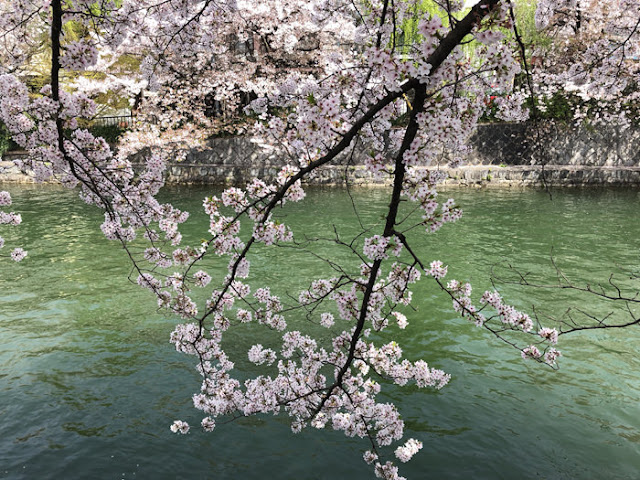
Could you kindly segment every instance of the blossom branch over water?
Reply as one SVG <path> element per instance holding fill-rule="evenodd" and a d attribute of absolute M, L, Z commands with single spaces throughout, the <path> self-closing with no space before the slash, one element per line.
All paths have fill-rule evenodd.
<path fill-rule="evenodd" d="M 183 319 L 170 336 L 177 350 L 196 357 L 203 384 L 192 400 L 203 413 L 202 428 L 211 432 L 219 422 L 255 414 L 287 412 L 294 433 L 307 427 L 330 428 L 369 440 L 364 459 L 380 478 L 399 478 L 397 461 L 406 462 L 423 447 L 417 439 L 404 439 L 404 424 L 396 405 L 379 399 L 386 383 L 442 389 L 451 376 L 421 359 L 409 360 L 393 337 L 393 328 L 412 329 L 406 314 L 416 284 L 423 275 L 433 280 L 451 298 L 454 311 L 514 347 L 525 357 L 556 367 L 558 336 L 568 332 L 547 327 L 506 303 L 498 291 L 486 291 L 474 303 L 471 284 L 447 278 L 449 268 L 436 259 L 420 259 L 411 245 L 416 235 L 434 233 L 463 215 L 453 199 L 441 200 L 436 189 L 445 176 L 424 167 L 463 160 L 468 150 L 466 142 L 480 119 L 492 106 L 489 88 L 511 90 L 526 51 L 520 35 L 510 36 L 515 20 L 510 1 L 482 0 L 469 9 L 457 1 L 433 2 L 436 13 L 418 10 L 413 2 L 375 1 L 362 5 L 346 0 L 217 2 L 181 0 L 102 1 L 89 4 L 80 0 L 31 1 L 12 9 L 3 1 L 0 30 L 6 43 L 47 31 L 51 56 L 50 83 L 32 93 L 16 73 L 32 55 L 27 41 L 3 53 L 4 70 L 0 76 L 0 117 L 29 157 L 18 164 L 40 181 L 54 179 L 69 187 L 79 187 L 81 199 L 104 209 L 103 235 L 122 244 L 134 266 L 135 282 L 154 293 L 158 305 Z M 297 236 L 281 218 L 288 204 L 305 201 L 304 182 L 325 166 L 346 159 L 356 149 L 364 149 L 367 171 L 392 183 L 383 224 L 361 229 L 350 241 L 334 240 L 349 251 L 354 263 L 326 262 L 337 276 L 313 279 L 297 296 L 282 297 L 277 287 L 250 276 L 254 251 L 279 246 L 305 251 Z M 257 178 L 242 188 L 235 186 L 202 201 L 208 218 L 207 237 L 199 245 L 184 246 L 179 228 L 189 214 L 155 199 L 163 183 L 167 163 L 183 153 L 186 141 L 202 139 L 217 123 L 206 115 L 208 97 L 234 105 L 239 90 L 253 99 L 244 109 L 252 134 L 288 162 L 272 184 Z M 150 120 L 129 133 L 116 151 L 82 126 L 96 115 L 96 104 L 91 97 L 101 81 L 110 88 L 141 88 L 148 93 L 143 115 Z M 258 340 L 244 352 L 260 374 L 247 378 L 224 348 L 229 331 L 251 328 Z M 598 60 L 571 72 L 601 87 L 612 77 L 611 63 Z M 624 14 L 616 34 L 625 37 L 608 58 L 622 60 L 638 35 L 637 26 Z M 519 92 L 496 101 L 501 118 L 526 119 L 525 97 Z M 121 78 L 112 71 L 123 58 L 139 58 L 139 68 L 131 78 Z M 564 2 L 541 1 L 537 20 L 551 22 Z M 19 224 L 20 215 L 1 213 L 0 224 Z M 84 80 L 64 85 L 64 73 L 87 74 Z M 81 26 L 81 37 L 67 42 L 63 31 Z M 189 423 L 176 419 L 170 430 L 189 433 Z M 142 168 L 133 168 L 131 153 L 144 157 Z M 11 255 L 18 262 L 27 254 L 18 247 Z M 1 192 L 0 206 L 10 206 L 10 195 Z M 228 267 L 221 279 L 215 272 L 221 262 Z M 416 24 L 416 32 L 409 42 L 408 24 Z M 561 78 L 567 71 L 546 72 Z M 464 49 L 473 44 L 473 59 Z"/>

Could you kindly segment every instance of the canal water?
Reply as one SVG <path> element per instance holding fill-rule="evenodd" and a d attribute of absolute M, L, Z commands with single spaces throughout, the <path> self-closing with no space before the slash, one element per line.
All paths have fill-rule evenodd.
<path fill-rule="evenodd" d="M 191 405 L 191 395 L 200 388 L 192 358 L 176 353 L 168 338 L 176 319 L 157 313 L 150 295 L 129 283 L 130 267 L 123 251 L 100 234 L 101 213 L 79 201 L 74 193 L 52 186 L 3 186 L 11 191 L 15 210 L 22 214 L 23 225 L 0 232 L 8 241 L 4 253 L 19 240 L 30 255 L 19 265 L 2 258 L 0 267 L 0 479 L 91 479 L 365 479 L 374 477 L 360 457 L 367 444 L 335 432 L 306 430 L 294 436 L 284 416 L 242 419 L 206 434 L 194 428 L 187 436 L 173 435 L 168 428 L 175 418 L 197 423 L 200 417 Z M 515 479 L 637 479 L 640 474 L 640 338 L 639 328 L 590 332 L 561 337 L 562 357 L 559 372 L 522 360 L 515 350 L 455 316 L 450 302 L 427 281 L 415 290 L 416 310 L 408 312 L 409 326 L 398 338 L 408 359 L 423 359 L 452 375 L 451 383 L 439 392 L 384 385 L 384 398 L 399 404 L 409 435 L 424 442 L 424 449 L 400 471 L 410 479 Z M 427 261 L 439 259 L 450 266 L 450 277 L 471 281 L 479 293 L 489 287 L 491 270 L 504 273 L 510 263 L 542 284 L 558 281 L 551 259 L 576 283 L 606 282 L 612 272 L 623 287 L 635 288 L 629 272 L 639 272 L 640 194 L 634 190 L 596 190 L 555 190 L 552 197 L 541 191 L 451 191 L 465 212 L 462 220 L 433 235 L 418 235 L 416 247 Z M 342 189 L 310 189 L 306 200 L 282 212 L 301 240 L 332 236 L 334 227 L 345 239 L 356 231 L 352 200 L 364 225 L 379 223 L 387 199 L 382 189 L 359 189 L 350 196 Z M 501 292 L 517 307 L 556 317 L 569 308 L 625 321 L 627 313 L 612 303 L 564 291 L 500 285 Z M 286 249 L 262 249 L 254 259 L 254 276 L 292 294 L 326 267 L 320 262 L 307 262 Z M 216 192 L 204 187 L 181 187 L 164 194 L 178 206 L 195 213 L 183 230 L 192 243 L 206 236 L 206 217 L 199 211 L 203 196 Z M 309 245 L 340 261 L 342 252 L 332 252 L 327 243 Z M 249 329 L 236 340 L 244 349 L 253 339 Z"/>

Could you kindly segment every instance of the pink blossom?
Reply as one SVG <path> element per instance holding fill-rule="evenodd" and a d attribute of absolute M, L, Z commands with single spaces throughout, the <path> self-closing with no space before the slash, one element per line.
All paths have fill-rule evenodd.
<path fill-rule="evenodd" d="M 521 354 L 523 359 L 532 358 L 536 359 L 541 358 L 542 354 L 538 348 L 534 345 L 530 345 L 528 346 L 523 349 Z"/>
<path fill-rule="evenodd" d="M 201 424 L 201 425 L 205 431 L 210 432 L 214 430 L 215 426 L 215 420 L 210 417 L 206 417 L 202 419 Z"/>
<path fill-rule="evenodd" d="M 10 206 L 11 204 L 11 197 L 8 191 L 0 191 L 0 206 Z"/>
<path fill-rule="evenodd" d="M 175 420 L 173 424 L 172 424 L 170 428 L 173 433 L 176 433 L 187 434 L 190 428 L 188 424 L 188 423 L 185 422 L 180 420 Z"/>
<path fill-rule="evenodd" d="M 556 364 L 558 358 L 562 355 L 561 352 L 553 348 L 549 348 L 545 353 L 544 356 L 544 360 L 547 364 L 552 366 Z"/>
<path fill-rule="evenodd" d="M 427 273 L 431 276 L 437 279 L 443 278 L 447 273 L 447 267 L 443 265 L 442 261 L 433 261 L 430 265 L 430 269 Z"/>
<path fill-rule="evenodd" d="M 201 270 L 197 272 L 192 276 L 194 277 L 196 286 L 201 287 L 205 287 L 209 284 L 211 280 L 211 276 L 205 272 Z"/>
<path fill-rule="evenodd" d="M 557 344 L 558 338 L 558 330 L 544 327 L 538 331 L 538 335 L 544 339 L 547 340 L 552 344 Z"/>
<path fill-rule="evenodd" d="M 469 157 L 467 141 L 490 107 L 499 118 L 517 122 L 527 117 L 528 93 L 513 90 L 486 105 L 487 85 L 510 91 L 521 68 L 512 36 L 504 33 L 511 23 L 507 2 L 481 1 L 462 22 L 461 2 L 442 2 L 446 25 L 437 14 L 421 14 L 409 56 L 396 49 L 400 26 L 417 21 L 407 2 L 369 2 L 355 13 L 353 2 L 315 1 L 168 2 L 121 0 L 102 13 L 79 2 L 63 2 L 62 23 L 72 22 L 91 33 L 76 41 L 60 36 L 62 73 L 51 67 L 52 82 L 34 96 L 17 75 L 0 74 L 0 117 L 17 143 L 29 153 L 19 165 L 37 181 L 59 180 L 65 187 L 78 187 L 82 201 L 101 208 L 105 215 L 101 229 L 106 238 L 120 242 L 132 260 L 139 285 L 154 292 L 158 306 L 182 319 L 169 338 L 177 351 L 193 356 L 202 382 L 192 398 L 195 409 L 203 412 L 202 429 L 212 431 L 219 416 L 235 417 L 266 413 L 288 415 L 293 433 L 307 427 L 330 428 L 374 443 L 363 457 L 381 479 L 401 479 L 394 463 L 378 461 L 394 451 L 397 459 L 405 463 L 423 447 L 417 439 L 404 440 L 404 423 L 396 405 L 379 396 L 386 384 L 442 389 L 451 376 L 421 359 L 405 359 L 402 346 L 390 335 L 392 320 L 403 330 L 417 316 L 411 308 L 415 287 L 422 274 L 431 276 L 460 316 L 483 328 L 520 349 L 522 356 L 556 365 L 558 331 L 534 325 L 532 317 L 510 305 L 496 292 L 485 292 L 476 302 L 471 284 L 453 279 L 444 283 L 449 268 L 436 259 L 427 267 L 410 246 L 417 231 L 433 233 L 462 217 L 462 211 L 453 199 L 442 199 L 437 189 L 448 178 L 437 166 Z M 307 279 L 297 294 L 280 291 L 265 275 L 250 278 L 252 259 L 268 259 L 273 246 L 290 247 L 301 253 L 306 231 L 295 237 L 286 220 L 292 205 L 307 198 L 303 182 L 322 174 L 322 165 L 343 165 L 350 180 L 363 172 L 393 186 L 390 205 L 382 224 L 366 224 L 349 240 L 337 229 L 324 234 L 354 256 L 355 262 L 330 260 L 333 278 Z M 244 187 L 233 186 L 203 200 L 205 223 L 194 246 L 184 245 L 181 229 L 189 214 L 156 199 L 167 177 L 167 161 L 182 161 L 230 119 L 207 115 L 207 98 L 226 104 L 229 112 L 241 110 L 238 91 L 256 97 L 244 111 L 250 114 L 233 133 L 250 136 L 254 147 L 270 156 L 266 165 L 257 165 L 251 152 L 246 162 L 248 171 L 269 170 L 272 164 L 282 165 L 271 183 L 255 178 Z M 621 0 L 626 9 L 592 5 L 572 46 L 582 53 L 570 62 L 555 62 L 554 71 L 537 71 L 550 87 L 540 95 L 554 96 L 560 85 L 584 99 L 586 105 L 609 104 L 592 115 L 595 122 L 611 121 L 612 113 L 634 103 L 623 95 L 636 74 L 627 57 L 638 54 L 637 2 Z M 38 32 L 50 31 L 51 3 L 44 1 L 0 4 L 0 28 L 11 51 L 0 54 L 0 69 L 23 72 Z M 135 125 L 122 138 L 117 150 L 85 128 L 99 110 L 94 100 L 104 96 L 142 100 Z M 264 369 L 254 375 L 235 371 L 234 359 L 225 351 L 240 328 L 258 336 L 244 358 Z M 536 20 L 567 41 L 567 28 L 553 23 L 559 8 L 575 8 L 571 2 L 540 0 Z M 475 38 L 474 59 L 442 39 Z M 140 69 L 119 73 L 122 54 L 143 58 Z M 16 226 L 23 220 L 18 213 L 0 212 L 0 225 Z M 365 149 L 366 161 L 351 173 L 350 154 Z M 399 216 L 394 207 L 411 204 L 418 215 Z M 173 432 L 187 434 L 190 425 L 177 419 L 170 428 Z M 9 193 L 0 191 L 0 208 L 11 205 Z M 19 262 L 27 253 L 16 247 L 10 257 Z M 213 288 L 211 274 L 220 265 L 221 271 Z M 304 68 L 282 68 L 299 59 Z M 629 123 L 630 111 L 615 118 Z M 467 28 L 459 37 L 452 36 L 451 30 Z M 551 59 L 563 58 L 561 52 L 549 51 Z M 574 117 L 583 120 L 587 113 L 579 109 Z M 539 345 L 527 345 L 535 334 Z"/>
<path fill-rule="evenodd" d="M 423 446 L 422 442 L 418 441 L 414 439 L 409 439 L 405 444 L 399 447 L 395 450 L 395 454 L 398 459 L 404 463 L 410 460 Z"/>
<path fill-rule="evenodd" d="M 11 257 L 15 262 L 19 262 L 24 259 L 27 255 L 27 254 L 28 253 L 21 248 L 15 248 L 11 253 Z"/>
<path fill-rule="evenodd" d="M 330 313 L 323 313 L 322 315 L 321 313 L 321 318 L 320 323 L 323 327 L 328 328 L 332 327 L 334 324 L 334 318 L 332 314 Z"/>
<path fill-rule="evenodd" d="M 404 329 L 407 327 L 408 323 L 406 316 L 398 312 L 392 312 L 392 314 L 396 319 L 398 325 L 400 329 Z"/>

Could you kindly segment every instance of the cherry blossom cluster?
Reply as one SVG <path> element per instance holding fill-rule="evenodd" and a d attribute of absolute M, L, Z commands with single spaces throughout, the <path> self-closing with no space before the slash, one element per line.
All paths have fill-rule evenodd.
<path fill-rule="evenodd" d="M 364 244 L 363 252 L 370 260 L 380 260 L 389 258 L 388 252 L 397 257 L 401 254 L 402 248 L 402 244 L 396 236 L 389 238 L 378 235 L 375 236 L 365 239 Z"/>
<path fill-rule="evenodd" d="M 396 457 L 401 461 L 405 463 L 411 459 L 423 446 L 422 442 L 418 441 L 414 439 L 409 439 L 405 444 L 397 448 L 395 452 Z"/>
<path fill-rule="evenodd" d="M 237 318 L 242 325 L 256 320 L 270 330 L 283 332 L 280 348 L 257 343 L 247 350 L 247 359 L 257 366 L 277 366 L 277 375 L 263 375 L 241 382 L 233 378 L 234 365 L 222 349 L 223 334 L 233 325 L 234 298 L 247 299 L 249 290 L 246 286 L 238 288 L 237 282 L 227 293 L 217 291 L 206 305 L 212 318 L 205 329 L 194 322 L 178 326 L 171 337 L 178 350 L 200 357 L 199 369 L 203 377 L 201 393 L 194 395 L 194 405 L 207 415 L 202 422 L 204 429 L 212 429 L 217 416 L 224 415 L 286 412 L 294 418 L 292 428 L 295 432 L 309 425 L 320 430 L 328 426 L 349 436 L 372 437 L 381 448 L 402 438 L 404 425 L 395 406 L 375 401 L 383 386 L 374 377 L 390 380 L 401 386 L 411 382 L 420 387 L 442 388 L 451 379 L 448 375 L 421 360 L 414 362 L 402 358 L 401 347 L 393 341 L 378 347 L 374 342 L 354 337 L 354 329 L 340 331 L 329 343 L 322 346 L 321 342 L 296 330 L 287 330 L 281 299 L 271 293 L 269 287 L 258 288 L 252 296 L 258 303 L 245 303 L 250 309 L 237 309 Z M 394 263 L 388 275 L 379 277 L 368 307 L 371 324 L 378 332 L 388 324 L 388 317 L 395 318 L 400 328 L 406 328 L 408 321 L 402 313 L 388 310 L 393 304 L 410 302 L 409 284 L 417 281 L 420 276 L 416 268 Z M 338 278 L 314 281 L 308 290 L 301 292 L 299 302 L 305 306 L 331 299 L 335 302 L 342 322 L 352 323 L 360 309 L 361 293 L 353 285 L 345 289 Z M 411 439 L 394 452 L 400 461 L 406 461 L 422 447 L 420 442 Z M 245 198 L 238 189 L 229 189 L 223 195 L 230 208 L 238 202 L 246 207 Z M 330 312 L 321 312 L 319 323 L 327 328 L 334 328 L 337 322 Z M 205 202 L 205 210 L 218 214 L 223 201 L 210 198 Z M 189 428 L 185 422 L 175 422 L 172 431 L 184 432 Z M 367 281 L 370 265 L 364 265 L 361 282 Z M 339 384 L 333 382 L 332 377 L 341 379 Z M 371 335 L 368 328 L 363 337 Z"/>
<path fill-rule="evenodd" d="M 557 39 L 547 48 L 538 47 L 533 53 L 534 59 L 533 72 L 535 84 L 534 95 L 542 99 L 550 99 L 555 95 L 574 96 L 579 100 L 573 112 L 576 123 L 586 122 L 597 125 L 615 123 L 617 128 L 625 129 L 631 126 L 637 110 L 635 106 L 640 95 L 637 88 L 638 78 L 637 59 L 640 52 L 640 33 L 637 20 L 640 16 L 640 4 L 632 0 L 618 0 L 610 2 L 598 2 L 590 0 L 575 0 L 567 1 L 545 0 L 539 2 L 536 14 L 536 24 L 544 32 Z"/>
<path fill-rule="evenodd" d="M 461 218 L 462 214 L 462 210 L 456 207 L 454 199 L 449 199 L 442 203 L 440 203 L 436 200 L 438 195 L 436 188 L 438 184 L 442 182 L 446 178 L 446 174 L 436 170 L 431 170 L 409 169 L 405 178 L 403 194 L 413 201 L 417 202 L 423 212 L 422 223 L 425 227 L 426 231 L 432 233 L 437 231 L 446 223 L 454 222 Z"/>
<path fill-rule="evenodd" d="M 85 70 L 96 63 L 98 59 L 98 51 L 96 47 L 87 41 L 79 40 L 66 45 L 64 54 L 60 59 L 61 65 L 65 68 L 71 70 L 80 71 Z"/>
<path fill-rule="evenodd" d="M 29 62 L 33 57 L 40 42 L 35 42 L 34 37 L 45 34 L 46 26 L 39 21 L 46 12 L 49 6 L 47 2 L 23 0 L 16 1 L 2 0 L 0 6 L 0 74 L 18 71 L 23 72 L 29 72 Z"/>
<path fill-rule="evenodd" d="M 500 338 L 519 349 L 523 358 L 531 358 L 555 367 L 561 352 L 554 347 L 557 343 L 559 333 L 555 328 L 541 327 L 534 332 L 534 321 L 530 316 L 505 303 L 498 291 L 485 291 L 479 301 L 480 307 L 476 306 L 471 298 L 472 288 L 469 283 L 462 283 L 456 280 L 451 280 L 445 285 L 438 280 L 441 286 L 452 298 L 454 310 L 463 317 L 472 321 L 479 327 L 484 327 Z M 506 336 L 511 333 L 526 333 L 526 342 L 534 338 L 536 343 L 520 347 L 512 339 Z M 492 309 L 491 314 L 487 313 L 488 306 Z M 499 325 L 495 325 L 494 320 L 499 321 Z"/>
<path fill-rule="evenodd" d="M 233 366 L 219 347 L 222 330 L 212 331 L 210 339 L 204 339 L 201 329 L 192 323 L 178 327 L 171 338 L 181 350 L 203 357 L 200 368 L 204 377 L 201 393 L 194 396 L 194 405 L 208 415 L 204 421 L 209 422 L 217 416 L 239 411 L 243 416 L 258 413 L 277 413 L 283 409 L 295 418 L 292 429 L 297 431 L 309 424 L 318 430 L 330 425 L 333 429 L 343 431 L 346 435 L 363 437 L 373 435 L 378 445 L 385 446 L 402 437 L 403 424 L 394 405 L 375 402 L 375 397 L 381 390 L 381 385 L 369 377 L 370 373 L 387 376 L 402 386 L 412 379 L 420 387 L 432 386 L 440 389 L 448 382 L 449 376 L 436 369 L 430 369 L 426 362 L 420 361 L 414 363 L 401 359 L 402 351 L 394 341 L 378 348 L 372 343 L 360 340 L 355 347 L 356 360 L 346 373 L 340 390 L 336 389 L 325 373 L 329 365 L 340 365 L 344 360 L 347 348 L 351 343 L 352 332 L 344 331 L 333 339 L 331 351 L 320 347 L 317 341 L 297 331 L 288 331 L 283 335 L 280 353 L 257 343 L 248 350 L 248 359 L 257 365 L 270 365 L 277 363 L 277 376 L 262 376 L 244 381 L 244 387 L 230 376 Z M 407 461 L 422 445 L 411 440 L 396 450 L 396 456 L 402 461 Z M 176 422 L 171 430 L 183 432 L 189 427 L 185 422 Z M 215 365 L 208 360 L 216 358 Z M 259 296 L 270 296 L 264 292 Z"/>
<path fill-rule="evenodd" d="M 150 226 L 155 222 L 168 240 L 175 244 L 180 243 L 180 235 L 177 231 L 177 225 L 185 221 L 188 215 L 169 205 L 162 205 L 155 199 L 155 195 L 164 183 L 165 162 L 159 155 L 152 155 L 145 164 L 145 168 L 136 175 L 130 161 L 124 157 L 114 155 L 108 144 L 101 138 L 96 138 L 87 130 L 77 128 L 77 118 L 91 118 L 95 110 L 95 104 L 81 93 L 71 94 L 59 91 L 59 101 L 52 100 L 50 87 L 43 88 L 38 98 L 30 99 L 25 85 L 12 75 L 2 75 L 0 79 L 0 90 L 2 97 L 0 104 L 0 116 L 13 135 L 14 140 L 29 151 L 30 156 L 19 163 L 20 167 L 33 173 L 37 181 L 46 181 L 54 178 L 71 188 L 81 183 L 81 198 L 88 203 L 100 206 L 107 210 L 102 229 L 107 238 L 130 241 L 136 238 L 136 229 L 145 228 L 149 237 L 156 237 L 157 233 Z M 68 138 L 61 139 L 62 127 L 73 130 Z"/>

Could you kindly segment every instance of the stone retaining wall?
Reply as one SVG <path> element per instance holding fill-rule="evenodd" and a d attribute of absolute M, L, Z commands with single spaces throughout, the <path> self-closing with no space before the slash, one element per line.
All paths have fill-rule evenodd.
<path fill-rule="evenodd" d="M 447 185 L 504 186 L 564 185 L 572 186 L 589 185 L 640 185 L 640 130 L 621 132 L 612 126 L 595 130 L 584 128 L 570 129 L 550 123 L 536 129 L 532 124 L 505 124 L 481 125 L 471 140 L 472 150 L 466 166 L 454 169 L 441 168 L 448 173 Z M 167 183 L 242 185 L 255 177 L 272 180 L 285 162 L 270 149 L 248 137 L 210 139 L 207 148 L 191 151 L 183 162 L 168 166 Z M 346 178 L 351 184 L 384 184 L 372 178 L 356 156 L 354 165 L 330 165 L 320 168 L 308 182 L 315 184 L 343 184 Z M 11 155 L 6 155 L 0 166 L 8 167 L 0 176 L 0 181 L 29 181 L 11 165 Z"/>
<path fill-rule="evenodd" d="M 536 124 L 530 123 L 481 124 L 471 139 L 473 151 L 468 161 L 469 164 L 539 165 L 543 164 L 556 165 L 628 167 L 640 166 L 640 129 L 622 130 L 613 126 L 592 128 L 583 126 L 571 128 L 563 125 L 550 122 Z"/>
<path fill-rule="evenodd" d="M 485 165 L 466 165 L 454 169 L 439 168 L 449 174 L 445 184 L 449 186 L 514 187 L 538 186 L 543 185 L 572 186 L 606 185 L 611 186 L 640 186 L 640 167 L 603 167 L 564 165 L 531 165 L 509 166 Z M 279 171 L 279 167 L 269 167 L 242 169 L 230 166 L 181 166 L 170 166 L 167 183 L 189 183 L 193 184 L 212 183 L 227 185 L 243 185 L 256 176 L 263 179 L 273 180 Z M 351 185 L 383 185 L 391 183 L 391 179 L 375 180 L 363 166 L 326 166 L 319 169 L 315 176 L 306 183 L 317 185 L 339 185 L 345 183 L 345 177 Z M 216 182 L 209 182 L 213 177 Z M 434 169 L 438 167 L 428 167 Z"/>
<path fill-rule="evenodd" d="M 640 185 L 640 130 L 621 131 L 613 126 L 596 130 L 583 127 L 571 129 L 551 123 L 541 125 L 504 123 L 481 125 L 471 139 L 472 151 L 465 166 L 454 169 L 443 168 L 448 174 L 447 185 L 506 186 L 561 185 L 575 186 L 586 185 Z M 270 151 L 264 151 L 259 144 L 244 138 L 212 139 L 207 149 L 190 153 L 183 163 L 172 165 L 168 173 L 168 183 L 203 183 L 242 184 L 254 177 L 273 179 L 284 162 Z M 343 184 L 346 178 L 353 184 L 381 184 L 370 176 L 356 156 L 354 166 L 332 165 L 321 168 L 309 182 L 316 184 Z"/>

